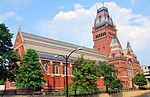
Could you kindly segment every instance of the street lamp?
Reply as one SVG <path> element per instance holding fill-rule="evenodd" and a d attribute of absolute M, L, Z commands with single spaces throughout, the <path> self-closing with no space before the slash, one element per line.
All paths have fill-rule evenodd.
<path fill-rule="evenodd" d="M 56 58 L 60 56 L 61 56 L 65 59 L 66 69 L 66 97 L 70 97 L 68 95 L 68 67 L 67 69 L 68 60 L 71 54 L 76 51 L 81 50 L 83 49 L 80 47 L 72 51 L 67 55 L 55 55 L 54 57 Z"/>

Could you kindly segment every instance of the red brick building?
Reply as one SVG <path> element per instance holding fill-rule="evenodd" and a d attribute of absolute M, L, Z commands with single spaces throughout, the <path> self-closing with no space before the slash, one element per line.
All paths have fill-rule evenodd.
<path fill-rule="evenodd" d="M 118 71 L 118 77 L 122 82 L 124 88 L 132 88 L 133 86 L 132 78 L 136 75 L 137 72 L 140 72 L 141 68 L 136 56 L 133 51 L 129 42 L 127 43 L 127 47 L 124 49 L 122 49 L 122 47 L 117 36 L 116 30 L 116 26 L 115 26 L 111 17 L 110 16 L 107 8 L 103 6 L 97 10 L 97 13 L 93 29 L 92 33 L 93 33 L 94 48 L 95 50 L 103 53 L 106 57 L 109 64 L 114 64 L 116 68 Z"/>
<path fill-rule="evenodd" d="M 71 55 L 69 61 L 68 66 L 68 70 L 69 84 L 72 83 L 71 77 L 72 78 L 73 77 L 74 67 L 73 69 L 74 61 L 78 56 L 83 55 L 85 59 L 89 59 L 97 61 L 106 61 L 111 64 L 114 64 L 116 68 L 118 71 L 118 78 L 121 79 L 124 88 L 132 88 L 133 86 L 132 79 L 134 75 L 138 72 L 140 72 L 141 68 L 136 56 L 133 51 L 129 43 L 127 43 L 127 47 L 126 49 L 122 49 L 122 47 L 117 36 L 116 30 L 116 26 L 114 24 L 112 19 L 109 15 L 108 9 L 104 6 L 98 9 L 97 8 L 97 13 L 92 33 L 93 33 L 94 48 L 90 49 L 92 48 L 83 47 L 83 50 L 75 52 Z M 18 32 L 14 46 L 14 50 L 19 53 L 22 58 L 24 54 L 25 54 L 27 49 L 31 48 L 36 50 L 39 55 L 40 60 L 43 67 L 42 71 L 44 72 L 44 78 L 47 82 L 44 84 L 44 88 L 48 88 L 56 90 L 62 89 L 66 86 L 65 71 L 65 60 L 61 57 L 56 58 L 53 56 L 58 55 L 66 55 L 70 53 L 73 50 L 79 47 L 81 47 L 80 46 L 68 43 L 39 36 L 22 32 L 20 27 L 18 31 Z M 97 82 L 98 86 L 101 90 L 105 88 L 103 79 L 101 76 Z M 7 88 L 12 88 L 11 84 L 7 82 Z"/>
<path fill-rule="evenodd" d="M 44 84 L 44 88 L 48 88 L 53 89 L 56 91 L 62 89 L 66 86 L 66 72 L 65 59 L 62 57 L 55 58 L 55 55 L 66 55 L 70 53 L 72 51 L 82 46 L 76 45 L 51 39 L 48 38 L 22 32 L 20 28 L 19 29 L 14 46 L 14 51 L 18 52 L 22 58 L 24 54 L 25 55 L 27 49 L 31 48 L 36 50 L 39 56 L 42 67 L 43 65 L 42 71 L 44 74 L 44 78 L 47 82 Z M 73 69 L 74 62 L 77 58 L 79 56 L 83 55 L 85 59 L 89 59 L 97 61 L 106 61 L 106 57 L 100 52 L 96 51 L 93 49 L 85 47 L 82 47 L 83 50 L 77 51 L 72 54 L 69 59 L 68 66 L 68 77 L 69 81 L 68 82 L 69 84 L 72 83 L 72 82 L 71 78 L 73 77 L 74 67 Z M 12 84 L 7 84 L 7 88 L 14 88 L 10 85 Z"/>

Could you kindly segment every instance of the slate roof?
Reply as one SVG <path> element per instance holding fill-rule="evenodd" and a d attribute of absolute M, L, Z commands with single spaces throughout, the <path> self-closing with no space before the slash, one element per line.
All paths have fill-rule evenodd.
<path fill-rule="evenodd" d="M 61 41 L 48 38 L 35 35 L 26 33 L 25 32 L 21 32 L 23 40 L 23 42 L 25 46 L 26 50 L 27 49 L 31 48 L 34 49 L 38 52 L 40 57 L 43 58 L 54 60 L 64 60 L 64 59 L 60 57 L 61 58 L 56 58 L 53 56 L 58 54 L 61 55 L 65 55 L 69 54 L 72 50 L 76 49 L 81 46 L 65 42 L 63 42 Z M 77 56 L 83 55 L 85 59 L 89 59 L 99 61 L 106 61 L 106 57 L 100 52 L 96 51 L 93 49 L 85 47 L 82 47 L 82 50 L 74 52 L 70 57 L 70 59 L 73 59 L 79 57 Z"/>

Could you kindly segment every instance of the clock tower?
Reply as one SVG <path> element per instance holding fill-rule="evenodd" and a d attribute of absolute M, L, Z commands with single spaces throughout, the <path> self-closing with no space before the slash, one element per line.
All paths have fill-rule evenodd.
<path fill-rule="evenodd" d="M 107 8 L 103 6 L 104 7 L 102 7 L 98 9 L 97 8 L 97 13 L 96 18 L 94 24 L 93 30 L 92 31 L 93 35 L 94 49 L 101 52 L 108 58 L 110 51 L 110 45 L 111 41 L 114 37 L 117 38 L 116 30 L 116 26 L 113 23 L 112 19 L 109 14 L 108 9 L 109 8 Z"/>

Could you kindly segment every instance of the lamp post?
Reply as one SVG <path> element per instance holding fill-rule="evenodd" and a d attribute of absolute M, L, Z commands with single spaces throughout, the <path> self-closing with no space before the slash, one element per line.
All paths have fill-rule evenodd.
<path fill-rule="evenodd" d="M 80 47 L 72 51 L 67 55 L 55 55 L 55 59 L 56 58 L 60 56 L 61 56 L 65 59 L 66 71 L 66 97 L 70 97 L 68 95 L 68 67 L 67 69 L 68 60 L 71 54 L 76 51 L 81 50 L 83 49 Z"/>

